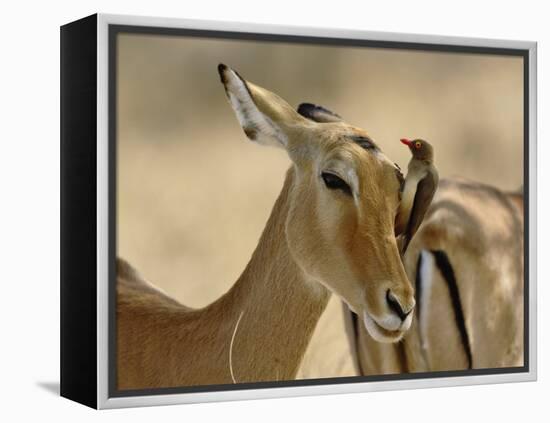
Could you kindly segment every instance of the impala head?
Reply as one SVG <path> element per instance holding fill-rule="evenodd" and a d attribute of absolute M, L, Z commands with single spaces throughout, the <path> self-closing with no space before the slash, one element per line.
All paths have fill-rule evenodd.
<path fill-rule="evenodd" d="M 365 131 L 344 122 L 337 115 L 317 106 L 303 104 L 298 112 L 278 96 L 243 79 L 234 71 L 221 64 L 218 69 L 229 100 L 245 133 L 252 141 L 285 149 L 293 163 L 290 173 L 292 184 L 289 194 L 289 209 L 286 221 L 286 238 L 291 255 L 306 275 L 324 285 L 348 304 L 352 310 L 362 317 L 369 333 L 377 340 L 384 342 L 394 342 L 400 339 L 411 323 L 414 304 L 413 291 L 402 264 L 394 235 L 394 221 L 399 201 L 402 178 L 399 170 L 381 151 Z"/>

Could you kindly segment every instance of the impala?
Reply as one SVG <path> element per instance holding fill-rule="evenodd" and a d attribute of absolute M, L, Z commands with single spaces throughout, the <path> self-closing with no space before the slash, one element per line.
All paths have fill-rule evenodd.
<path fill-rule="evenodd" d="M 523 366 L 523 195 L 518 193 L 505 193 L 492 187 L 477 183 L 454 179 L 441 181 L 438 191 L 422 225 L 411 243 L 404 260 L 409 278 L 416 281 L 417 315 L 410 330 L 399 344 L 385 345 L 376 342 L 357 324 L 357 320 L 344 305 L 348 336 L 355 356 L 358 373 L 365 375 L 391 373 Z"/>
<path fill-rule="evenodd" d="M 275 146 L 286 150 L 292 163 L 287 173 L 284 185 L 249 263 L 232 288 L 218 300 L 202 309 L 189 309 L 144 280 L 129 264 L 119 259 L 117 273 L 117 381 L 119 389 L 129 389 L 294 379 L 314 329 L 333 292 L 358 315 L 372 337 L 382 342 L 397 342 L 411 325 L 414 303 L 413 291 L 400 258 L 394 234 L 394 221 L 399 202 L 402 177 L 398 169 L 381 151 L 365 131 L 337 119 L 316 122 L 306 116 L 320 111 L 304 107 L 301 115 L 278 96 L 241 78 L 237 73 L 221 64 L 218 69 L 229 101 L 247 137 L 258 144 Z"/>

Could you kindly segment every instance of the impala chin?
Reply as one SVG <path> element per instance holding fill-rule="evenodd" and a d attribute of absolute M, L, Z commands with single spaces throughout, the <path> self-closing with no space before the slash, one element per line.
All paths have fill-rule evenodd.
<path fill-rule="evenodd" d="M 366 311 L 363 312 L 363 321 L 366 328 L 371 337 L 378 342 L 387 343 L 394 343 L 399 341 L 410 327 L 412 320 L 412 313 L 410 313 L 404 321 L 396 321 L 395 316 L 389 316 L 382 318 L 376 319 Z"/>

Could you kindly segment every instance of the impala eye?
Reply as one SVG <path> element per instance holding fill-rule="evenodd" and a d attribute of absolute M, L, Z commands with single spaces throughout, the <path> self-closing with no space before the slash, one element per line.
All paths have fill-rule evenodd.
<path fill-rule="evenodd" d="M 350 186 L 343 180 L 339 177 L 332 173 L 322 172 L 321 176 L 327 188 L 333 190 L 340 190 L 346 194 L 351 196 L 352 192 Z"/>

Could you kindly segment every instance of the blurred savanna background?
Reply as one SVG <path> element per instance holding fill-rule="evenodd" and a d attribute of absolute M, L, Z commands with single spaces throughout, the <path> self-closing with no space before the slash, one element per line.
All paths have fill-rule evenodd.
<path fill-rule="evenodd" d="M 426 52 L 394 49 L 364 48 L 134 34 L 119 34 L 117 65 L 117 255 L 128 260 L 150 281 L 189 307 L 201 307 L 213 301 L 229 289 L 245 267 L 255 247 L 283 182 L 290 161 L 283 151 L 255 145 L 246 138 L 228 103 L 217 72 L 217 63 L 224 63 L 237 70 L 244 78 L 276 93 L 294 106 L 304 101 L 320 104 L 338 113 L 347 121 L 365 129 L 389 157 L 405 169 L 410 157 L 408 149 L 399 142 L 399 138 L 424 138 L 434 145 L 440 177 L 459 176 L 493 185 L 504 190 L 516 190 L 523 185 L 523 63 L 520 57 L 480 54 Z M 341 374 L 351 369 L 341 328 L 335 320 L 324 318 L 320 322 L 305 361 L 302 377 L 328 376 L 337 368 Z M 319 351 L 328 343 L 343 352 L 320 360 Z M 339 305 L 333 300 L 328 309 L 333 311 Z"/>

